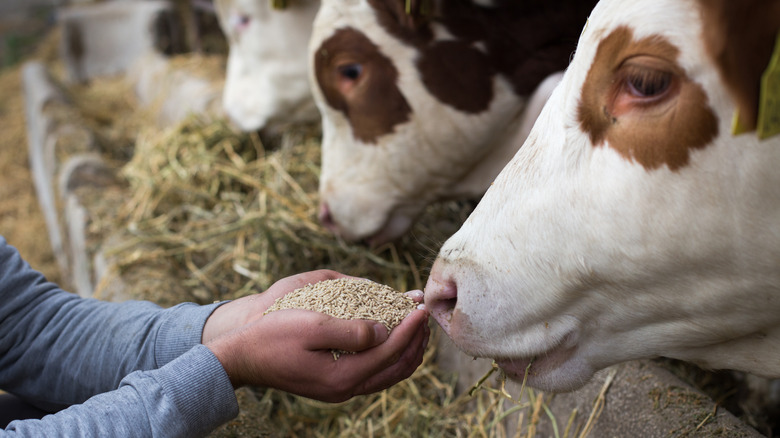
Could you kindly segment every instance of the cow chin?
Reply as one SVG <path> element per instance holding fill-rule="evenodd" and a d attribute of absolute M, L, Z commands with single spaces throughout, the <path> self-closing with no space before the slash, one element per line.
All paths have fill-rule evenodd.
<path fill-rule="evenodd" d="M 375 247 L 398 239 L 406 233 L 411 227 L 415 219 L 411 216 L 394 212 L 388 219 L 380 230 L 365 240 L 373 247 Z"/>
<path fill-rule="evenodd" d="M 548 392 L 567 392 L 579 389 L 591 379 L 595 371 L 578 353 L 578 346 L 569 347 L 559 346 L 551 350 L 531 358 L 514 357 L 493 359 L 509 379 L 519 382 L 525 381 L 527 385 Z"/>
<path fill-rule="evenodd" d="M 510 297 L 521 294 L 499 294 L 512 286 L 505 284 L 487 282 L 486 270 L 472 261 L 461 259 L 454 262 L 439 258 L 433 266 L 425 290 L 425 302 L 432 315 L 457 347 L 469 356 L 493 359 L 510 379 L 518 381 L 526 380 L 526 384 L 537 389 L 554 392 L 565 392 L 577 389 L 589 381 L 596 369 L 589 360 L 589 349 L 577 317 L 567 313 L 557 313 L 541 304 L 533 304 L 528 298 L 518 302 Z"/>
<path fill-rule="evenodd" d="M 366 198 L 352 192 L 329 191 L 321 195 L 322 202 L 320 216 L 320 220 L 330 231 L 348 241 L 362 241 L 374 247 L 397 240 L 409 231 L 423 208 L 414 204 L 399 205 L 386 199 L 371 197 Z"/>
<path fill-rule="evenodd" d="M 409 215 L 399 211 L 395 211 L 390 214 L 385 222 L 380 226 L 369 231 L 365 231 L 359 234 L 353 233 L 346 229 L 342 230 L 336 230 L 336 233 L 340 235 L 347 240 L 354 241 L 362 241 L 373 247 L 377 247 L 383 244 L 397 240 L 405 234 L 412 226 L 415 220 L 416 215 Z"/>
<path fill-rule="evenodd" d="M 516 355 L 509 351 L 505 350 L 501 340 L 495 341 L 488 341 L 470 336 L 463 328 L 455 314 L 449 323 L 448 334 L 456 345 L 467 354 L 493 359 L 509 379 L 519 382 L 525 381 L 527 385 L 540 390 L 550 392 L 569 392 L 580 388 L 591 379 L 595 371 L 588 363 L 580 353 L 580 347 L 576 342 L 576 336 L 573 332 L 564 336 L 560 341 L 548 347 L 541 347 L 539 352 L 531 356 Z"/>

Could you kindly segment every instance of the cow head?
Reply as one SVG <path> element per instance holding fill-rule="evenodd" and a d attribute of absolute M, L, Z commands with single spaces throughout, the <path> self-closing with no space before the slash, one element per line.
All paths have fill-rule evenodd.
<path fill-rule="evenodd" d="M 780 377 L 780 135 L 760 141 L 755 131 L 734 135 L 731 126 L 736 111 L 748 130 L 754 127 L 759 101 L 758 83 L 770 57 L 780 25 L 780 0 L 721 1 L 717 0 L 603 0 L 593 11 L 572 62 L 519 152 L 496 180 L 462 228 L 443 245 L 426 287 L 426 302 L 436 319 L 457 345 L 470 355 L 494 358 L 510 377 L 522 379 L 528 366 L 528 384 L 545 390 L 568 391 L 585 384 L 596 370 L 630 359 L 664 356 L 695 362 L 705 367 L 737 369 L 769 377 Z"/>
<path fill-rule="evenodd" d="M 291 0 L 284 9 L 272 9 L 270 0 L 215 0 L 216 8 L 220 23 L 229 43 L 226 81 L 223 96 L 223 105 L 227 114 L 241 129 L 249 131 L 264 128 L 268 123 L 309 121 L 316 120 L 318 114 L 312 99 L 308 79 L 308 64 L 306 56 L 313 21 L 319 6 L 319 0 Z"/>
<path fill-rule="evenodd" d="M 376 243 L 393 239 L 406 231 L 426 205 L 439 200 L 480 196 L 514 153 L 518 143 L 510 141 L 525 115 L 534 111 L 526 110 L 528 98 L 546 77 L 565 68 L 589 8 L 582 7 L 583 2 L 567 1 L 567 13 L 545 1 L 518 2 L 412 1 L 410 11 L 405 10 L 406 0 L 325 0 L 315 21 L 310 50 L 313 92 L 323 120 L 323 151 L 320 187 L 322 222 L 349 240 L 367 239 Z"/>

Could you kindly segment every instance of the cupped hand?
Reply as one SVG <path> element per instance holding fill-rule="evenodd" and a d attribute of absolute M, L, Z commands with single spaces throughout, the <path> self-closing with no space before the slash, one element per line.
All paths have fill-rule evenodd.
<path fill-rule="evenodd" d="M 276 282 L 264 292 L 243 297 L 222 305 L 215 310 L 206 322 L 202 335 L 202 343 L 206 344 L 217 337 L 246 325 L 252 321 L 259 319 L 268 308 L 279 298 L 296 289 L 325 280 L 341 278 L 347 276 L 338 272 L 330 270 L 317 270 L 287 277 Z"/>
<path fill-rule="evenodd" d="M 271 387 L 322 401 L 337 402 L 346 400 L 356 395 L 375 392 L 386 388 L 410 376 L 421 363 L 429 337 L 428 312 L 424 308 L 413 311 L 388 336 L 386 328 L 380 323 L 364 320 L 344 320 L 307 310 L 280 310 L 264 316 L 261 314 L 279 297 L 309 283 L 345 276 L 333 271 L 316 271 L 286 278 L 276 283 L 264 293 L 234 301 L 219 307 L 212 317 L 218 316 L 209 330 L 204 329 L 203 342 L 212 350 L 223 365 L 234 386 L 250 385 Z M 333 349 L 357 352 L 353 354 L 343 354 L 336 361 L 331 353 Z M 216 314 L 222 308 L 221 316 Z"/>

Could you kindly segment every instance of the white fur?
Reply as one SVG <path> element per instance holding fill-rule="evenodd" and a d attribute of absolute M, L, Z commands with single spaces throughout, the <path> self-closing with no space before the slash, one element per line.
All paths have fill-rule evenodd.
<path fill-rule="evenodd" d="M 511 358 L 517 365 L 538 357 L 528 384 L 547 390 L 564 391 L 582 386 L 597 370 L 622 361 L 661 355 L 696 362 L 706 367 L 737 369 L 769 377 L 780 377 L 780 136 L 759 142 L 755 134 L 732 136 L 729 129 L 734 105 L 702 44 L 700 14 L 694 1 L 667 0 L 639 1 L 603 0 L 592 13 L 570 68 L 546 105 L 525 144 L 498 177 L 464 226 L 444 244 L 426 287 L 426 303 L 459 347 L 477 357 Z M 680 49 L 679 62 L 689 77 L 703 88 L 719 122 L 719 134 L 711 146 L 692 152 L 689 165 L 673 172 L 665 166 L 652 171 L 624 158 L 608 146 L 594 147 L 576 121 L 581 89 L 600 40 L 620 25 L 629 25 L 637 39 L 658 33 Z M 440 303 L 454 283 L 457 287 L 456 318 L 450 323 L 451 311 Z"/>
<path fill-rule="evenodd" d="M 223 98 L 223 105 L 228 115 L 241 129 L 249 131 L 264 128 L 268 123 L 308 121 L 316 120 L 318 115 L 312 99 L 308 79 L 307 49 L 313 21 L 319 6 L 319 0 L 292 0 L 284 10 L 271 9 L 270 1 L 256 0 L 215 0 L 221 27 L 227 36 L 230 47 L 227 66 L 227 75 Z M 250 19 L 246 25 L 241 25 L 242 16 Z"/>

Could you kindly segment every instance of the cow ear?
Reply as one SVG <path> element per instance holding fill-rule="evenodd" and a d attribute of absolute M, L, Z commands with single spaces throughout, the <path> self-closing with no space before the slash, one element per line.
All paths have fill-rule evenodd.
<path fill-rule="evenodd" d="M 744 130 L 751 131 L 756 128 L 760 98 L 761 78 L 768 66 L 774 50 L 780 26 L 780 0 L 699 0 L 702 6 L 703 34 L 705 45 L 720 71 L 721 76 L 737 104 L 739 123 Z"/>

